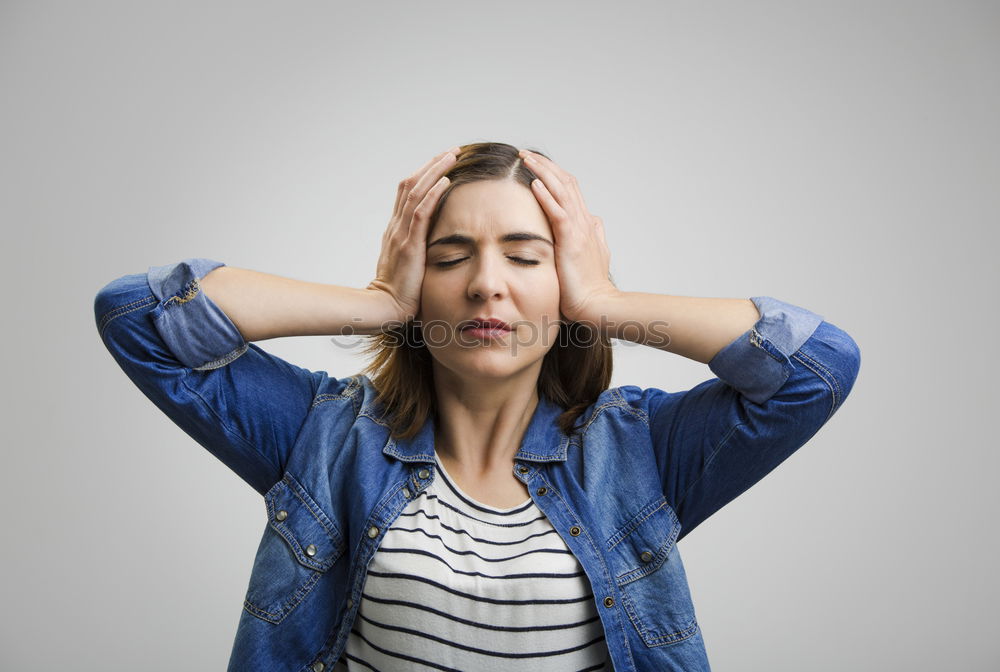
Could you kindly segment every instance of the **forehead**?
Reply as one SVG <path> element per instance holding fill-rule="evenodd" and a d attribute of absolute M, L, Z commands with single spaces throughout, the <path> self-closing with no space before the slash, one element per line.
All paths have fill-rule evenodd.
<path fill-rule="evenodd" d="M 511 230 L 531 231 L 551 239 L 550 227 L 541 206 L 529 188 L 511 180 L 490 180 L 462 184 L 452 190 L 440 212 L 432 233 L 436 236 L 447 235 L 451 233 L 464 233 L 475 237 L 498 234 Z"/>

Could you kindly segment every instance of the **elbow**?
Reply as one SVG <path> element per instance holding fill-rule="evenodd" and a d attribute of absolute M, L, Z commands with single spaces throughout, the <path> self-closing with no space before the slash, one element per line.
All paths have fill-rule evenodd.
<path fill-rule="evenodd" d="M 793 356 L 798 364 L 808 369 L 820 379 L 824 388 L 831 399 L 827 420 L 841 407 L 854 386 L 860 371 L 861 358 L 859 345 L 847 332 L 831 323 L 823 321 L 813 334 Z"/>
<path fill-rule="evenodd" d="M 842 359 L 841 369 L 841 373 L 845 390 L 845 396 L 852 389 L 860 371 L 861 360 L 860 347 L 852 337 L 845 332 L 841 332 L 844 338 L 844 344 L 842 349 L 840 350 Z"/>
<path fill-rule="evenodd" d="M 96 327 L 102 336 L 105 329 L 113 318 L 126 313 L 132 308 L 138 308 L 144 305 L 143 299 L 149 299 L 151 295 L 145 273 L 138 273 L 121 276 L 107 283 L 97 291 L 93 301 L 93 307 Z"/>

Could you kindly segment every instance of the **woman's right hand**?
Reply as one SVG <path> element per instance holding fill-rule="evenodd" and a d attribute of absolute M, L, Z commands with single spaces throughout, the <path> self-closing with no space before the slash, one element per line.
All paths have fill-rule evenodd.
<path fill-rule="evenodd" d="M 431 159 L 414 173 L 399 183 L 395 205 L 390 221 L 382 239 L 382 246 L 377 266 L 376 277 L 366 289 L 384 292 L 396 308 L 399 322 L 413 320 L 419 311 L 422 284 L 425 270 L 428 223 L 440 197 L 450 182 L 444 175 L 455 163 L 460 147 L 454 147 Z"/>

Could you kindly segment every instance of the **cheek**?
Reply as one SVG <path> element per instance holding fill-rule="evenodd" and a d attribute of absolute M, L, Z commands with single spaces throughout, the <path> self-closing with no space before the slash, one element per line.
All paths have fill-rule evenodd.
<path fill-rule="evenodd" d="M 560 300 L 560 288 L 557 275 L 554 268 L 544 280 L 535 286 L 535 290 L 538 294 L 540 298 L 550 305 L 554 305 L 558 308 Z"/>
<path fill-rule="evenodd" d="M 536 278 L 525 290 L 530 306 L 529 310 L 536 320 L 546 316 L 552 321 L 562 319 L 560 308 L 560 291 L 557 275 L 553 271 L 548 277 Z"/>
<path fill-rule="evenodd" d="M 422 302 L 424 299 L 434 302 L 439 302 L 443 296 L 447 293 L 447 281 L 436 274 L 426 273 L 421 288 L 421 296 Z"/>
<path fill-rule="evenodd" d="M 425 323 L 434 320 L 443 320 L 451 318 L 456 305 L 456 301 L 460 301 L 462 288 L 456 284 L 452 277 L 443 277 L 435 274 L 434 276 L 426 275 L 421 288 L 421 298 L 420 313 Z"/>

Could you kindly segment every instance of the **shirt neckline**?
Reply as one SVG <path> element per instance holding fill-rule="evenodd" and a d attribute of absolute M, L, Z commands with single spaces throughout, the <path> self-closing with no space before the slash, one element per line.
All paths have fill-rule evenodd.
<path fill-rule="evenodd" d="M 522 508 L 534 502 L 529 494 L 527 499 L 519 504 L 508 508 L 499 508 L 495 506 L 484 503 L 468 494 L 468 493 L 458 486 L 457 482 L 447 470 L 435 449 L 434 452 L 434 458 L 437 465 L 452 487 L 464 497 L 476 505 L 495 513 L 502 514 L 508 514 Z"/>

